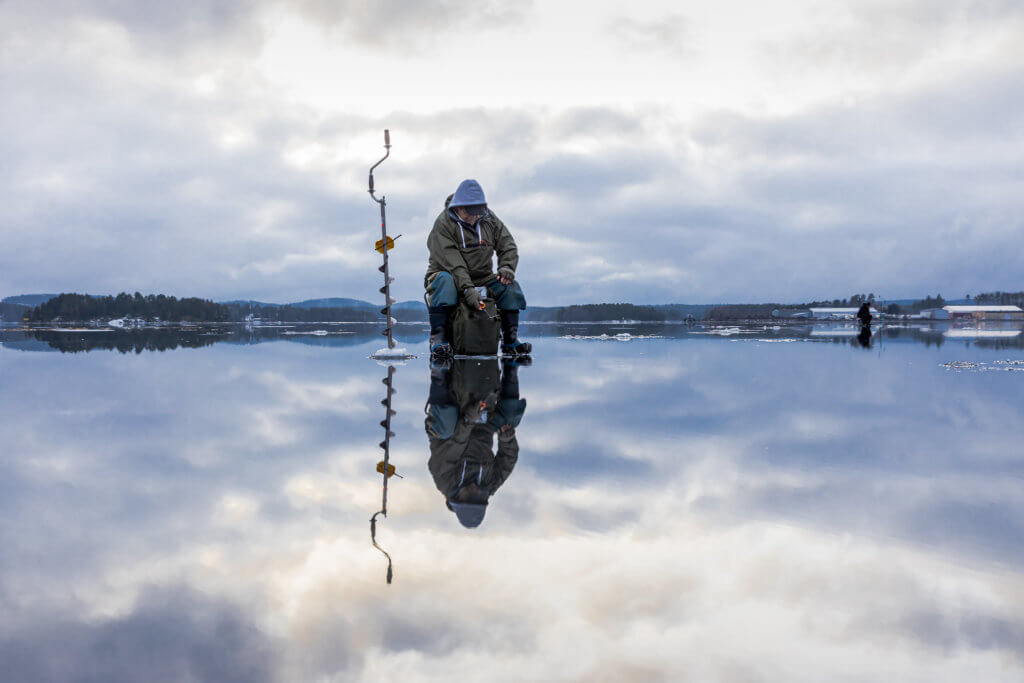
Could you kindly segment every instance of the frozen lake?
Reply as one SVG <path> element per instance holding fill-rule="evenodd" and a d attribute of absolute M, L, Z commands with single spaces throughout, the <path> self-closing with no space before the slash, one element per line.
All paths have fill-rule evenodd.
<path fill-rule="evenodd" d="M 664 680 L 735 681 L 1024 681 L 1024 345 L 1019 328 L 963 329 L 900 328 L 859 341 L 854 327 L 827 327 L 529 326 L 523 335 L 535 344 L 534 364 L 516 369 L 470 363 L 434 375 L 423 357 L 395 370 L 390 462 L 404 478 L 389 479 L 387 517 L 378 517 L 377 541 L 393 560 L 393 583 L 385 583 L 387 559 L 371 545 L 369 519 L 381 507 L 384 368 L 366 357 L 382 343 L 374 327 L 348 325 L 242 331 L 0 333 L 0 663 L 10 681 L 579 681 Z M 477 528 L 464 528 L 441 488 L 476 477 L 485 484 L 500 468 L 502 477 Z M 475 443 L 491 428 L 497 459 L 466 468 L 425 431 L 425 406 L 436 432 Z M 423 354 L 426 328 L 400 327 L 399 342 Z M 458 404 L 481 397 L 488 407 L 472 415 Z"/>

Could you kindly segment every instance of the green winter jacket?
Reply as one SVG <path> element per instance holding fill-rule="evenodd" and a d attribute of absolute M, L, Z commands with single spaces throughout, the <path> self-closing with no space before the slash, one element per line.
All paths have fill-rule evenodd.
<path fill-rule="evenodd" d="M 425 280 L 425 288 L 437 273 L 444 271 L 451 273 L 459 293 L 472 286 L 482 286 L 495 277 L 492 263 L 494 254 L 498 257 L 497 268 L 508 267 L 515 271 L 518 263 L 518 254 L 516 244 L 504 223 L 492 211 L 478 222 L 475 228 L 467 227 L 455 218 L 448 206 L 454 195 L 449 195 L 445 202 L 445 207 L 435 221 L 427 240 L 429 259 Z"/>

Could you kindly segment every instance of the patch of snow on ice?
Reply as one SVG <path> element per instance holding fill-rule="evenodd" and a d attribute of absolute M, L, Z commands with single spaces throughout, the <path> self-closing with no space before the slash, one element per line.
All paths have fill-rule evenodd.
<path fill-rule="evenodd" d="M 627 333 L 619 333 L 615 335 L 602 334 L 600 335 L 564 335 L 559 338 L 573 340 L 591 340 L 614 341 L 627 341 L 641 339 L 650 339 L 663 338 L 659 335 L 634 335 Z"/>
<path fill-rule="evenodd" d="M 998 360 L 991 363 L 984 362 L 950 361 L 939 365 L 949 370 L 962 371 L 964 370 L 978 372 L 996 372 L 1000 371 L 1013 372 L 1024 372 L 1024 361 L 1020 360 Z"/>
<path fill-rule="evenodd" d="M 723 327 L 721 328 L 714 328 L 702 331 L 695 331 L 691 334 L 700 334 L 722 336 L 732 336 L 744 332 L 740 327 Z"/>
<path fill-rule="evenodd" d="M 975 369 L 981 367 L 981 364 L 967 361 L 948 361 L 939 365 L 947 369 L 956 370 Z"/>

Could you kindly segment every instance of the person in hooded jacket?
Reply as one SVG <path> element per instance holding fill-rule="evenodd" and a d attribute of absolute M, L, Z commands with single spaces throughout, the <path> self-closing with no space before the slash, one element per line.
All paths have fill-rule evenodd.
<path fill-rule="evenodd" d="M 477 309 L 482 301 L 476 287 L 486 287 L 488 295 L 494 299 L 501 317 L 502 356 L 528 355 L 532 350 L 532 344 L 518 340 L 519 312 L 527 307 L 525 297 L 515 275 L 518 259 L 516 243 L 505 225 L 488 207 L 484 193 L 477 180 L 467 179 L 446 199 L 444 208 L 436 219 L 427 241 L 429 260 L 424 283 L 427 292 L 430 327 L 430 350 L 433 357 L 451 357 L 454 352 L 446 334 L 449 316 L 460 298 L 472 308 Z M 497 272 L 492 263 L 497 255 Z"/>
<path fill-rule="evenodd" d="M 482 522 L 490 498 L 510 475 L 518 460 L 519 448 L 515 430 L 525 413 L 526 401 L 519 397 L 518 360 L 504 360 L 499 380 L 498 360 L 480 361 L 464 359 L 432 366 L 430 392 L 426 411 L 425 428 L 429 442 L 430 454 L 428 468 L 448 507 L 465 528 L 475 528 Z M 497 436 L 497 452 L 493 449 Z"/>
<path fill-rule="evenodd" d="M 873 316 L 871 312 L 871 308 L 868 302 L 861 303 L 861 305 L 856 315 L 862 326 L 870 326 Z"/>

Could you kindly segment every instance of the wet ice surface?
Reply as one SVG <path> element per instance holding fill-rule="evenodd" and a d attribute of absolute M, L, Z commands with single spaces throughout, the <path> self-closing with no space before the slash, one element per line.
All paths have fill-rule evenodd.
<path fill-rule="evenodd" d="M 425 358 L 395 369 L 390 461 L 405 478 L 389 480 L 388 517 L 378 523 L 377 540 L 394 558 L 394 583 L 385 585 L 385 558 L 370 545 L 368 519 L 381 506 L 382 367 L 366 357 L 381 345 L 375 328 L 348 335 L 293 335 L 224 329 L 184 334 L 0 333 L 0 602 L 0 657 L 7 680 L 273 680 L 435 680 L 470 671 L 474 680 L 1021 680 L 1024 675 L 1024 524 L 1024 374 L 966 371 L 948 363 L 1011 369 L 1024 361 L 1019 335 L 965 335 L 963 330 L 902 328 L 865 348 L 850 329 L 743 326 L 719 329 L 621 326 L 527 327 L 536 348 L 533 365 L 517 370 L 526 410 L 516 431 L 520 457 L 475 529 L 463 529 L 433 482 L 423 416 L 432 378 Z M 399 326 L 398 341 L 413 351 L 426 346 L 425 328 Z M 609 344 L 562 337 L 607 334 Z M 661 336 L 610 343 L 620 334 Z"/>

